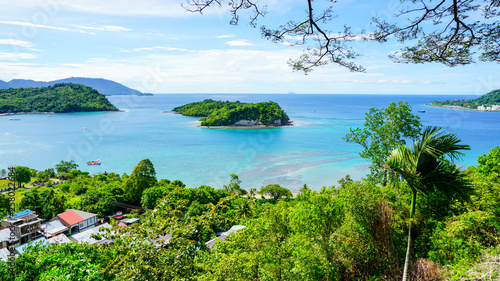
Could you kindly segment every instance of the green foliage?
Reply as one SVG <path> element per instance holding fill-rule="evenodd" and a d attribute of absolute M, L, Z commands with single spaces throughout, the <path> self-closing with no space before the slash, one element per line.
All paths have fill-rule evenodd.
<path fill-rule="evenodd" d="M 430 258 L 443 264 L 454 264 L 458 262 L 472 262 L 476 261 L 487 247 L 495 246 L 500 244 L 500 222 L 497 216 L 481 211 L 473 211 L 448 219 L 445 223 L 440 225 L 431 240 L 432 242 L 431 250 L 429 253 Z"/>
<path fill-rule="evenodd" d="M 78 168 L 78 166 L 73 160 L 69 161 L 66 161 L 62 160 L 61 162 L 55 165 L 55 170 L 56 168 L 57 173 L 67 173 L 71 171 L 69 170 L 73 170 Z"/>
<path fill-rule="evenodd" d="M 228 185 L 224 185 L 223 188 L 226 191 L 231 194 L 236 194 L 243 195 L 247 194 L 247 191 L 243 189 L 242 190 L 240 186 L 241 182 L 241 179 L 240 181 L 238 175 L 234 174 L 230 174 L 231 180 L 230 178 L 230 182 Z"/>
<path fill-rule="evenodd" d="M 0 218 L 3 218 L 9 215 L 12 212 L 9 212 L 10 208 L 10 203 L 9 198 L 6 194 L 2 193 L 0 193 Z"/>
<path fill-rule="evenodd" d="M 19 210 L 24 210 L 29 209 L 35 211 L 38 215 L 40 217 L 44 219 L 50 219 L 59 213 L 62 213 L 66 209 L 64 203 L 64 199 L 59 196 L 57 196 L 54 190 L 49 188 L 34 187 L 25 192 L 23 197 L 18 205 Z"/>
<path fill-rule="evenodd" d="M 349 133 L 344 138 L 345 141 L 359 144 L 364 148 L 360 155 L 363 159 L 370 159 L 372 163 L 370 167 L 371 174 L 369 178 L 378 183 L 386 184 L 389 179 L 389 174 L 384 168 L 385 161 L 393 149 L 400 145 L 405 145 L 407 139 L 415 139 L 419 137 L 422 126 L 419 116 L 414 115 L 411 108 L 408 103 L 398 102 L 398 104 L 392 103 L 386 108 L 379 109 L 377 108 L 371 108 L 365 115 L 365 122 L 362 128 L 351 128 Z"/>
<path fill-rule="evenodd" d="M 498 177 L 500 180 L 500 146 L 491 149 L 487 155 L 485 155 L 479 156 L 477 161 L 478 163 L 478 172 L 486 176 L 491 176 Z"/>
<path fill-rule="evenodd" d="M 141 200 L 142 195 L 145 190 L 155 185 L 157 181 L 156 178 L 156 173 L 154 167 L 152 163 L 149 159 L 142 159 L 136 166 L 133 170 L 131 174 L 125 182 L 124 187 L 125 194 L 125 199 L 132 204 L 139 204 Z"/>
<path fill-rule="evenodd" d="M 421 140 L 415 140 L 412 149 L 405 146 L 400 146 L 394 149 L 386 161 L 387 168 L 396 173 L 408 184 L 412 194 L 408 225 L 408 243 L 403 274 L 403 281 L 407 280 L 411 252 L 412 230 L 413 218 L 416 210 L 417 194 L 420 193 L 427 195 L 431 194 L 435 192 L 439 192 L 446 196 L 450 201 L 456 198 L 466 201 L 469 201 L 472 189 L 468 181 L 455 165 L 451 164 L 449 160 L 454 161 L 464 154 L 460 150 L 469 150 L 470 146 L 460 144 L 460 139 L 454 134 L 446 134 L 437 127 L 428 127 L 423 131 Z"/>
<path fill-rule="evenodd" d="M 111 173 L 102 173 L 91 176 L 81 173 L 64 183 L 51 188 L 37 187 L 27 190 L 18 190 L 22 200 L 18 206 L 33 209 L 40 215 L 61 212 L 68 207 L 96 213 L 103 217 L 116 212 L 120 207 L 115 204 L 126 202 L 125 183 L 130 180 L 149 181 L 153 185 L 142 192 L 141 204 L 147 212 L 128 215 L 141 218 L 141 223 L 124 228 L 116 227 L 102 238 L 112 238 L 114 242 L 107 245 L 86 245 L 70 244 L 32 247 L 16 259 L 14 273 L 8 263 L 0 262 L 0 280 L 291 280 L 400 280 L 407 239 L 407 224 L 412 207 L 409 203 L 413 197 L 412 187 L 427 196 L 420 196 L 414 201 L 418 207 L 413 217 L 412 238 L 415 244 L 412 278 L 422 278 L 431 272 L 416 270 L 419 265 L 432 265 L 431 271 L 439 271 L 431 260 L 447 265 L 447 275 L 456 278 L 481 276 L 471 271 L 485 268 L 487 261 L 497 261 L 500 247 L 500 222 L 496 213 L 498 206 L 498 176 L 492 170 L 498 160 L 496 150 L 482 157 L 478 167 L 467 169 L 467 176 L 476 189 L 472 202 L 460 202 L 454 189 L 439 188 L 443 182 L 454 183 L 446 173 L 461 177 L 465 176 L 448 163 L 433 174 L 444 158 L 445 147 L 458 148 L 455 137 L 445 134 L 430 134 L 434 139 L 424 132 L 423 139 L 407 152 L 420 151 L 421 160 L 406 158 L 408 166 L 420 171 L 416 177 L 410 175 L 413 170 L 400 167 L 407 182 L 398 182 L 381 188 L 373 181 L 357 182 L 347 176 L 339 181 L 339 186 L 313 191 L 305 185 L 296 198 L 276 200 L 291 194 L 286 189 L 280 194 L 280 185 L 269 185 L 273 199 L 256 199 L 229 192 L 239 188 L 239 178 L 233 174 L 226 190 L 203 186 L 188 189 L 181 181 L 159 180 L 139 176 L 151 175 L 152 169 L 136 169 L 130 176 Z M 205 242 L 214 238 L 216 232 L 226 231 L 235 224 L 247 226 L 208 250 Z M 7 197 L 0 195 L 0 209 L 9 202 Z M 432 173 L 440 182 L 429 186 Z M 413 184 L 424 184 L 428 189 L 422 190 Z M 427 157 L 430 150 L 438 163 Z M 437 149 L 423 149 L 426 143 Z M 498 277 L 490 273 L 492 280 Z"/>
<path fill-rule="evenodd" d="M 26 252 L 16 258 L 12 269 L 12 264 L 5 262 L 0 262 L 0 280 L 31 281 L 35 280 L 44 281 L 75 281 L 79 280 L 92 281 L 99 281 L 114 280 L 113 276 L 103 269 L 113 260 L 115 253 L 114 253 L 96 245 L 68 243 L 66 244 L 53 244 L 49 246 L 30 246 Z"/>
<path fill-rule="evenodd" d="M 280 107 L 277 103 L 270 101 L 271 102 L 251 103 L 246 103 L 223 101 L 216 101 L 209 99 L 204 100 L 204 101 L 191 103 L 175 108 L 172 111 L 180 113 L 186 116 L 192 116 L 203 117 L 201 125 L 204 126 L 227 126 L 232 125 L 241 120 L 258 120 L 264 125 L 274 125 L 277 120 L 279 121 L 277 125 L 284 125 L 288 124 L 289 119 L 285 112 Z"/>
<path fill-rule="evenodd" d="M 0 113 L 14 112 L 53 112 L 57 113 L 72 112 L 105 111 L 114 111 L 119 110 L 109 102 L 106 97 L 95 90 L 89 87 L 78 84 L 66 83 L 62 83 L 47 87 L 35 88 L 23 88 L 0 90 Z"/>
<path fill-rule="evenodd" d="M 500 255 L 500 246 L 490 248 L 482 253 L 481 257 L 479 257 L 477 262 L 465 260 L 459 260 L 456 264 L 447 266 L 446 265 L 444 277 L 448 280 L 498 280 L 500 276 L 500 263 L 498 262 L 498 258 Z"/>
<path fill-rule="evenodd" d="M 15 178 L 19 186 L 23 183 L 29 183 L 31 180 L 32 173 L 30 168 L 25 166 L 18 166 L 14 169 L 15 173 Z"/>
<path fill-rule="evenodd" d="M 457 106 L 472 109 L 476 109 L 480 106 L 500 105 L 500 90 L 494 90 L 475 99 L 463 100 L 455 100 L 437 101 L 433 101 L 430 105 L 443 106 Z"/>
<path fill-rule="evenodd" d="M 55 172 L 53 168 L 50 168 L 43 171 L 39 172 L 36 173 L 37 182 L 38 181 L 47 182 L 51 178 L 56 176 Z"/>
<path fill-rule="evenodd" d="M 259 194 L 264 196 L 265 195 L 272 197 L 272 199 L 276 200 L 283 199 L 288 199 L 292 197 L 292 194 L 288 189 L 284 188 L 277 184 L 270 184 L 260 189 Z"/>

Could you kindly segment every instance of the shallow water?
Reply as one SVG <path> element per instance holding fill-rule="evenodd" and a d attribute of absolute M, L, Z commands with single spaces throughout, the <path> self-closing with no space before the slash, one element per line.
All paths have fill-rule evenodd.
<path fill-rule="evenodd" d="M 48 119 L 45 114 L 18 115 L 19 121 L 9 121 L 7 116 L 0 117 L 0 168 L 6 168 L 10 165 L 24 165 L 40 170 L 53 166 L 62 160 L 74 160 L 84 170 L 95 173 L 104 171 L 129 174 L 137 163 L 144 158 L 149 158 L 155 166 L 158 178 L 179 179 L 189 186 L 210 185 L 214 187 L 220 187 L 229 181 L 229 173 L 239 174 L 243 188 L 256 188 L 271 183 L 278 183 L 296 192 L 305 182 L 313 189 L 336 184 L 337 180 L 348 174 L 358 179 L 367 173 L 368 162 L 359 157 L 360 146 L 341 140 L 351 127 L 363 126 L 365 112 L 372 107 L 387 107 L 390 102 L 407 101 L 425 125 L 440 126 L 456 134 L 472 148 L 460 164 L 464 166 L 475 165 L 477 157 L 500 143 L 499 113 L 467 111 L 423 106 L 431 101 L 454 98 L 450 96 L 360 95 L 234 95 L 219 94 L 207 95 L 182 94 L 173 95 L 168 94 L 149 97 L 123 96 L 111 96 L 108 100 L 126 112 L 57 114 Z M 262 129 L 207 129 L 197 127 L 196 118 L 161 112 L 170 110 L 174 107 L 207 98 L 246 102 L 274 101 L 280 104 L 294 122 L 294 126 Z M 86 161 L 99 159 L 103 162 L 101 166 L 85 166 Z M 425 114 L 416 112 L 425 109 Z"/>

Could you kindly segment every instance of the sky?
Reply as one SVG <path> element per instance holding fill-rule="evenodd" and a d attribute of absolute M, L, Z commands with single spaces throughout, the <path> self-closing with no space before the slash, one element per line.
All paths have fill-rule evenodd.
<path fill-rule="evenodd" d="M 384 44 L 358 41 L 353 43 L 354 50 L 363 55 L 354 61 L 366 67 L 366 73 L 356 73 L 334 64 L 318 68 L 308 75 L 293 71 L 286 62 L 291 58 L 298 58 L 303 50 L 298 46 L 270 42 L 260 36 L 260 29 L 249 27 L 248 14 L 242 13 L 239 26 L 229 25 L 231 17 L 226 7 L 216 7 L 206 10 L 203 15 L 189 12 L 181 7 L 182 0 L 0 0 L 0 80 L 23 79 L 47 81 L 72 77 L 88 77 L 109 79 L 146 93 L 248 93 L 355 94 L 418 94 L 481 95 L 500 87 L 500 74 L 497 63 L 483 62 L 450 68 L 436 63 L 414 65 L 393 63 L 387 56 L 402 47 L 394 39 Z M 344 23 L 351 25 L 354 30 L 372 30 L 371 19 L 374 15 L 390 18 L 401 1 L 340 0 L 333 6 L 337 16 L 326 28 L 330 30 L 341 30 Z M 267 15 L 257 23 L 276 27 L 288 20 L 302 18 L 307 7 L 306 0 L 260 0 L 266 7 Z M 315 9 L 320 10 L 323 1 L 315 1 Z"/>

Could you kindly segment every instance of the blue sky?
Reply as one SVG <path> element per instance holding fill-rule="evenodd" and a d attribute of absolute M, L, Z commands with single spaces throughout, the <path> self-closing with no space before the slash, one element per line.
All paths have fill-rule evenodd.
<path fill-rule="evenodd" d="M 275 44 L 260 37 L 259 30 L 249 27 L 244 13 L 239 26 L 229 26 L 230 16 L 223 7 L 211 9 L 202 15 L 187 12 L 180 6 L 181 0 L 26 0 L 20 1 L 0 0 L 3 13 L 0 17 L 0 80 L 29 79 L 45 81 L 73 77 L 90 77 L 110 79 L 144 92 L 159 93 L 280 93 L 385 94 L 439 94 L 480 95 L 500 87 L 500 76 L 497 63 L 480 63 L 452 68 L 437 64 L 414 65 L 393 63 L 386 56 L 402 46 L 394 41 L 382 45 L 377 43 L 355 42 L 354 49 L 363 55 L 355 61 L 367 68 L 367 73 L 354 73 L 334 64 L 319 68 L 308 75 L 298 72 L 293 72 L 287 64 L 288 59 L 298 57 L 302 51 L 299 47 L 291 47 L 284 44 Z M 370 18 L 376 14 L 384 16 L 392 14 L 400 1 L 354 1 L 340 1 L 334 6 L 339 16 L 328 26 L 331 31 L 341 30 L 344 22 L 350 24 L 354 30 L 365 29 L 370 30 Z M 306 8 L 306 0 L 262 0 L 267 6 L 268 15 L 260 23 L 275 27 L 285 20 L 302 16 Z"/>

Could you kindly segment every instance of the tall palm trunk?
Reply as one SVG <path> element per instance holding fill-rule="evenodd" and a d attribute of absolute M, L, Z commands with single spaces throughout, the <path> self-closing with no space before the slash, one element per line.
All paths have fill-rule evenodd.
<path fill-rule="evenodd" d="M 411 219 L 409 223 L 408 238 L 407 250 L 406 254 L 404 267 L 403 276 L 403 281 L 406 281 L 408 277 L 408 269 L 410 260 L 411 244 L 411 230 L 412 224 Z"/>
<path fill-rule="evenodd" d="M 410 261 L 411 247 L 411 237 L 412 219 L 415 211 L 417 190 L 415 188 L 411 188 L 412 190 L 412 198 L 410 211 L 409 222 L 408 239 L 407 248 L 403 273 L 403 279 L 401 280 L 406 281 L 408 278 L 408 270 Z"/>

